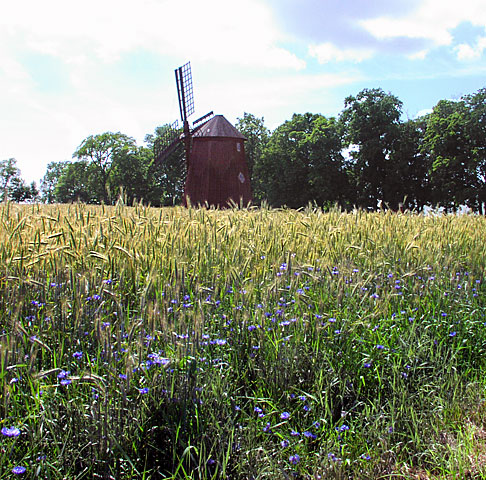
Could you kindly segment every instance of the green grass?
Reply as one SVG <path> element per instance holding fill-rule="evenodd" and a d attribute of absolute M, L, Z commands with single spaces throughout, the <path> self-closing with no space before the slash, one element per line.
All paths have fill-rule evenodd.
<path fill-rule="evenodd" d="M 24 206 L 4 204 L 0 208 L 0 427 L 18 427 L 20 436 L 0 436 L 0 479 L 11 478 L 14 466 L 26 467 L 23 478 L 63 479 L 102 478 L 246 479 L 281 478 L 429 478 L 486 478 L 484 458 L 486 338 L 485 298 L 486 220 L 479 216 L 421 216 L 410 214 L 273 210 L 267 209 L 221 211 L 174 208 L 63 206 Z"/>

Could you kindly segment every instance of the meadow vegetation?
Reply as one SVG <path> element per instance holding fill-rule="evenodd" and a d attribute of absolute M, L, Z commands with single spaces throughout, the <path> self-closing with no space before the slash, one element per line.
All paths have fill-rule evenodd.
<path fill-rule="evenodd" d="M 484 462 L 486 369 L 486 219 L 482 216 L 423 215 L 383 212 L 255 209 L 221 211 L 202 209 L 69 205 L 18 205 L 3 203 L 0 214 L 0 478 L 86 479 L 183 478 L 279 479 L 298 478 L 486 478 Z"/>

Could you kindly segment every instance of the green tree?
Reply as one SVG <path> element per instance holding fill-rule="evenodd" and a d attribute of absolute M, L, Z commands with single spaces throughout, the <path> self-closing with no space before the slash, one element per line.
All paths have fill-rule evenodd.
<path fill-rule="evenodd" d="M 354 190 L 354 200 L 360 207 L 369 208 L 376 208 L 380 200 L 389 204 L 396 204 L 403 199 L 397 199 L 396 193 L 390 180 L 395 173 L 391 165 L 391 155 L 399 134 L 402 103 L 397 97 L 380 89 L 364 89 L 355 96 L 348 96 L 345 100 L 345 107 L 340 116 L 340 120 L 344 129 L 344 141 L 346 146 L 350 148 L 351 163 L 350 168 Z"/>
<path fill-rule="evenodd" d="M 81 144 L 74 153 L 73 156 L 79 160 L 86 161 L 90 166 L 90 173 L 91 185 L 94 189 L 93 193 L 98 201 L 108 204 L 112 204 L 116 199 L 119 185 L 114 185 L 110 180 L 110 176 L 118 160 L 124 160 L 128 157 L 137 155 L 137 148 L 135 140 L 132 138 L 120 133 L 104 132 L 106 133 L 87 137 Z"/>
<path fill-rule="evenodd" d="M 46 203 L 52 203 L 56 201 L 56 197 L 55 193 L 56 187 L 63 172 L 66 167 L 70 162 L 66 161 L 62 161 L 58 162 L 50 162 L 47 167 L 46 173 L 41 180 L 40 186 L 41 196 L 42 201 Z"/>
<path fill-rule="evenodd" d="M 155 143 L 166 136 L 168 130 L 172 127 L 167 124 L 155 129 L 154 134 L 150 134 L 146 135 L 145 140 L 148 146 L 152 160 L 148 172 L 149 177 L 148 186 L 148 196 L 146 197 L 153 205 L 158 206 L 160 205 L 169 206 L 181 203 L 183 199 L 184 190 L 186 175 L 186 165 L 184 149 L 182 143 L 162 162 L 155 162 L 153 156 L 153 151 Z"/>
<path fill-rule="evenodd" d="M 93 188 L 92 169 L 87 161 L 82 160 L 70 163 L 67 163 L 60 176 L 54 190 L 54 201 L 61 203 L 71 203 L 75 202 L 94 203 L 98 203 L 96 192 Z"/>
<path fill-rule="evenodd" d="M 268 143 L 270 136 L 270 131 L 264 124 L 264 118 L 258 118 L 252 114 L 245 112 L 242 118 L 237 118 L 236 127 L 247 140 L 245 143 L 245 155 L 251 181 L 253 197 L 257 204 L 262 200 L 263 196 L 262 185 L 262 181 L 256 173 L 259 171 L 258 166 L 262 161 L 263 153 L 265 148 Z"/>
<path fill-rule="evenodd" d="M 471 152 L 473 159 L 472 168 L 474 168 L 477 181 L 476 203 L 478 208 L 482 208 L 483 214 L 486 201 L 486 87 L 473 94 L 464 96 L 463 100 L 469 111 L 469 116 L 467 124 L 467 130 L 471 145 Z"/>
<path fill-rule="evenodd" d="M 421 117 L 414 120 L 409 120 L 400 124 L 398 137 L 391 152 L 387 180 L 388 188 L 395 193 L 394 198 L 390 202 L 389 206 L 394 209 L 402 208 L 422 210 L 425 205 L 431 203 L 429 169 L 430 171 L 430 157 L 423 149 L 425 133 L 427 122 L 427 117 Z"/>
<path fill-rule="evenodd" d="M 338 201 L 342 203 L 348 190 L 347 178 L 345 172 L 339 131 L 337 123 L 334 118 L 328 119 L 320 115 L 308 113 L 302 115 L 294 114 L 291 120 L 284 123 L 273 132 L 264 151 L 261 162 L 255 165 L 255 173 L 261 180 L 262 190 L 269 203 L 274 206 L 280 206 L 285 205 L 292 208 L 298 208 L 306 205 L 310 202 L 315 202 L 321 205 L 327 205 Z"/>
<path fill-rule="evenodd" d="M 463 100 L 458 101 L 440 100 L 428 117 L 427 126 L 425 134 L 424 149 L 431 157 L 431 163 L 430 174 L 433 204 L 440 205 L 448 209 L 455 209 L 462 205 L 468 205 L 476 210 L 478 206 L 478 197 L 479 181 L 477 169 L 478 165 L 477 158 L 474 154 L 474 142 L 470 134 L 470 127 L 471 121 L 469 108 Z"/>
<path fill-rule="evenodd" d="M 0 201 L 4 201 L 9 200 L 17 202 L 34 201 L 38 198 L 38 190 L 34 181 L 30 185 L 26 185 L 25 181 L 22 179 L 20 170 L 17 166 L 17 161 L 13 158 L 8 158 L 10 159 L 0 161 Z"/>

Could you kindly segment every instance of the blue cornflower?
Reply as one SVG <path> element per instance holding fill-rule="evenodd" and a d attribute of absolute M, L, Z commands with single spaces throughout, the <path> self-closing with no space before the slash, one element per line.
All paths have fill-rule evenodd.
<path fill-rule="evenodd" d="M 22 466 L 17 466 L 12 469 L 12 473 L 17 474 L 22 474 L 26 472 L 26 468 Z"/>
<path fill-rule="evenodd" d="M 280 417 L 282 420 L 286 420 L 290 418 L 290 413 L 288 412 L 283 412 L 280 416 Z"/>
<path fill-rule="evenodd" d="M 349 426 L 348 426 L 345 424 L 344 424 L 339 427 L 334 428 L 338 431 L 343 432 L 349 430 Z"/>
<path fill-rule="evenodd" d="M 289 457 L 289 462 L 293 464 L 294 465 L 298 464 L 300 461 L 300 456 L 298 454 L 294 454 Z"/>
<path fill-rule="evenodd" d="M 19 436 L 21 432 L 20 431 L 17 427 L 13 427 L 13 426 L 9 428 L 7 427 L 3 427 L 1 430 L 2 435 L 9 437 L 15 437 Z"/>

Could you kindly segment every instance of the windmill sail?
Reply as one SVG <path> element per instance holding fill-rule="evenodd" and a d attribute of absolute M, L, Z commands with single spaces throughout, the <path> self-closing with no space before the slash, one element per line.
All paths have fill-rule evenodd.
<path fill-rule="evenodd" d="M 190 62 L 189 62 L 175 70 L 176 81 L 177 85 L 179 104 L 181 119 L 184 124 L 187 122 L 187 118 L 194 113 L 194 99 L 192 79 L 192 74 Z"/>
<path fill-rule="evenodd" d="M 155 163 L 163 162 L 164 160 L 180 146 L 180 141 L 181 131 L 178 124 L 177 120 L 171 124 L 166 126 L 165 130 L 161 136 L 157 137 L 154 143 L 154 157 Z"/>

